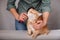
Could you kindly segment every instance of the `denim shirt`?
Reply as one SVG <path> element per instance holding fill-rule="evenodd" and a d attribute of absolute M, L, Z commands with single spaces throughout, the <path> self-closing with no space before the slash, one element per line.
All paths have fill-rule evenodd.
<path fill-rule="evenodd" d="M 28 8 L 33 7 L 38 11 L 41 12 L 50 12 L 51 11 L 50 2 L 52 0 L 19 0 L 18 7 L 17 9 L 15 5 L 16 0 L 8 0 L 7 5 L 7 10 L 10 10 L 12 8 L 16 8 L 19 13 L 27 11 Z"/>

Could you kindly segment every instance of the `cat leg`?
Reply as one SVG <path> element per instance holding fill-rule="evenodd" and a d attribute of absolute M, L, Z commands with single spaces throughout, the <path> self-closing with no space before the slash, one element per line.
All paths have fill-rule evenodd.
<path fill-rule="evenodd" d="M 27 30 L 28 35 L 31 35 L 32 34 L 32 30 L 30 29 L 30 25 L 29 27 L 28 25 Z"/>
<path fill-rule="evenodd" d="M 40 35 L 39 31 L 34 31 L 32 35 L 31 35 L 33 39 L 36 39 L 38 35 L 39 36 Z"/>
<path fill-rule="evenodd" d="M 50 31 L 47 29 L 45 31 L 46 36 L 47 35 L 48 35 Z"/>

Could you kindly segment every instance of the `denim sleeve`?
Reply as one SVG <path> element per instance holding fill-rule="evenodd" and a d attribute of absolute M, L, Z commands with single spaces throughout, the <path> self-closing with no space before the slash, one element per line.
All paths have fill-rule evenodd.
<path fill-rule="evenodd" d="M 10 10 L 12 8 L 16 8 L 15 3 L 16 0 L 8 0 L 7 3 L 7 10 Z"/>
<path fill-rule="evenodd" d="M 50 1 L 52 0 L 42 0 L 42 12 L 49 12 L 50 13 L 51 12 L 51 8 L 50 4 L 51 2 Z"/>

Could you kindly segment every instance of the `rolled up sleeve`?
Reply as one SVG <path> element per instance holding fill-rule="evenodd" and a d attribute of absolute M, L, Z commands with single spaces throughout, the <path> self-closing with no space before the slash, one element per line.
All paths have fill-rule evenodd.
<path fill-rule="evenodd" d="M 16 0 L 8 0 L 7 3 L 7 10 L 10 10 L 12 8 L 16 8 L 15 3 Z"/>
<path fill-rule="evenodd" d="M 49 12 L 50 13 L 51 12 L 51 8 L 50 4 L 51 2 L 50 1 L 52 0 L 42 0 L 42 12 Z"/>

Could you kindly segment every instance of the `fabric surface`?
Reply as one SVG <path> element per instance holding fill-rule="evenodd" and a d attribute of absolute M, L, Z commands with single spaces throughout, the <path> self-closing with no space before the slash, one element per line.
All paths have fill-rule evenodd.
<path fill-rule="evenodd" d="M 33 7 L 40 12 L 46 12 L 44 11 L 50 12 L 50 0 L 20 0 L 18 4 L 18 8 L 17 8 L 19 13 L 27 11 L 28 8 Z M 15 4 L 16 0 L 8 0 L 7 5 L 7 9 L 10 10 L 12 8 L 16 8 Z"/>

